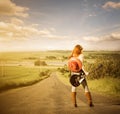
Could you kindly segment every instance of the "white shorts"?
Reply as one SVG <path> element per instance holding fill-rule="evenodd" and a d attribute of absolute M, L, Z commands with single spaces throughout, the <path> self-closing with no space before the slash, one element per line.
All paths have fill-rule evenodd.
<path fill-rule="evenodd" d="M 81 84 L 82 84 L 83 87 L 85 92 L 89 92 L 89 90 L 86 79 L 84 79 Z M 76 92 L 76 87 L 72 86 L 72 87 L 71 91 L 74 92 Z"/>

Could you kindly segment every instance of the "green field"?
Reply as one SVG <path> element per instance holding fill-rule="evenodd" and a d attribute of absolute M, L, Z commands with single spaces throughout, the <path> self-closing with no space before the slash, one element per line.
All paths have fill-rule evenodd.
<path fill-rule="evenodd" d="M 71 53 L 70 51 L 41 51 L 39 52 L 1 52 L 0 55 L 0 91 L 6 90 L 12 88 L 30 85 L 35 83 L 48 77 L 49 77 L 51 72 L 56 71 L 61 73 L 59 74 L 66 84 L 68 84 L 68 72 L 69 74 L 67 67 L 66 68 L 68 57 Z M 90 71 L 96 68 L 99 64 L 103 64 L 103 68 L 88 77 L 88 81 L 91 89 L 96 90 L 94 91 L 98 90 L 105 93 L 106 92 L 112 94 L 117 94 L 117 96 L 120 92 L 120 80 L 119 82 L 120 74 L 119 66 L 120 64 L 120 52 L 100 51 L 88 51 L 84 52 L 84 54 L 85 59 L 84 64 L 86 71 Z M 36 65 L 35 66 L 35 61 L 36 63 L 38 62 L 40 64 Z"/>
<path fill-rule="evenodd" d="M 50 76 L 50 70 L 49 70 L 46 68 L 41 68 L 41 69 L 36 67 L 32 67 L 20 66 L 4 66 L 4 68 L 0 67 L 1 70 L 2 68 L 2 71 L 0 73 L 1 74 L 0 79 L 0 89 L 1 91 L 6 90 L 11 88 L 15 88 L 18 87 L 31 85 L 44 79 Z M 43 74 L 44 72 L 44 76 Z"/>

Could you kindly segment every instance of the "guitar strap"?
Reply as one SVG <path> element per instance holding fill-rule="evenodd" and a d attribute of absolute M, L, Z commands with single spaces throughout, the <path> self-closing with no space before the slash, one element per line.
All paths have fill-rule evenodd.
<path fill-rule="evenodd" d="M 80 76 L 85 75 L 85 73 L 82 69 L 78 72 L 70 72 L 71 76 L 73 75 L 77 75 Z"/>

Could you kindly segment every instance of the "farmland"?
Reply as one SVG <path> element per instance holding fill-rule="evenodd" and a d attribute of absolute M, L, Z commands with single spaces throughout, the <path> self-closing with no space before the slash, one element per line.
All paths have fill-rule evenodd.
<path fill-rule="evenodd" d="M 68 81 L 69 75 L 69 73 L 67 67 L 66 68 L 68 57 L 71 53 L 70 51 L 41 51 L 39 52 L 1 52 L 0 55 L 0 89 L 1 91 L 4 90 L 11 88 L 17 87 L 30 85 L 35 83 L 46 78 L 50 76 L 50 73 L 55 71 L 60 72 L 61 72 L 63 78 L 66 78 Z M 97 71 L 93 74 L 88 77 L 88 81 L 90 85 L 91 88 L 96 90 L 100 87 L 99 83 L 98 86 L 99 87 L 93 85 L 93 83 L 97 83 L 99 82 L 95 82 L 96 80 L 98 81 L 105 80 L 101 82 L 107 83 L 112 83 L 113 81 L 113 85 L 111 84 L 112 86 L 110 89 L 112 88 L 115 92 L 115 93 L 119 93 L 119 85 L 120 81 L 118 80 L 120 77 L 120 72 L 119 68 L 120 62 L 120 52 L 100 51 L 85 51 L 84 54 L 85 61 L 84 62 L 85 69 L 88 71 L 90 71 L 94 69 L 100 64 L 104 65 L 103 66 L 103 68 Z M 108 80 L 108 78 L 110 82 L 104 81 L 107 80 Z M 112 91 L 107 89 L 106 91 Z M 101 91 L 102 91 L 103 86 L 102 88 L 101 86 Z M 115 90 L 113 89 L 116 88 Z M 115 84 L 115 88 L 114 86 Z"/>

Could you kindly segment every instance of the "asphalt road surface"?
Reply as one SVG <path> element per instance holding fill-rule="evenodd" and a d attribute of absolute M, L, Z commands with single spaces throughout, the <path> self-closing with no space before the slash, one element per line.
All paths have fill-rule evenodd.
<path fill-rule="evenodd" d="M 70 94 L 71 90 L 71 88 L 62 83 L 57 77 L 55 73 L 53 73 L 50 77 L 36 84 L 31 86 L 14 89 L 4 92 L 0 93 L 0 114 L 119 114 L 120 112 L 120 106 L 119 101 L 114 101 L 111 99 L 107 99 L 98 95 L 94 95 L 93 93 L 93 98 L 94 104 L 95 106 L 91 108 L 87 105 L 87 101 L 85 99 L 84 92 L 78 88 L 77 91 L 77 97 L 78 107 L 76 108 L 73 107 Z"/>

